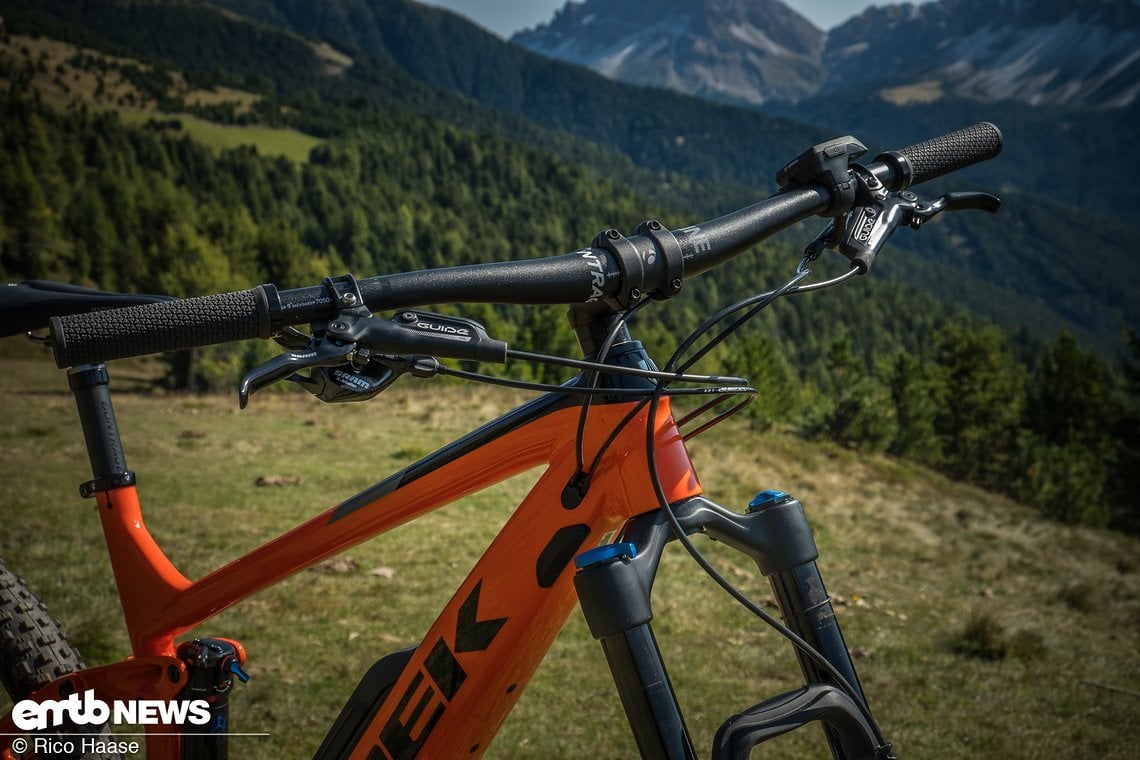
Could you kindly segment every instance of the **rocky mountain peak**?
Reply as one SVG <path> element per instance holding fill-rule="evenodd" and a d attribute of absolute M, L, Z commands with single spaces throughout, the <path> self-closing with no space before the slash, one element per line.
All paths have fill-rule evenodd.
<path fill-rule="evenodd" d="M 824 33 L 779 0 L 648 0 L 587 0 L 566 4 L 549 23 L 515 35 L 511 41 L 535 51 L 595 69 L 609 77 L 637 84 L 668 88 L 723 101 L 759 104 L 770 98 L 794 99 L 817 88 L 824 77 L 819 62 Z"/>
<path fill-rule="evenodd" d="M 710 99 L 757 106 L 771 100 L 792 101 L 818 93 L 874 82 L 903 98 L 934 99 L 948 95 L 988 101 L 1013 100 L 1027 103 L 1099 108 L 1132 106 L 1140 93 L 1140 4 L 1135 0 L 941 0 L 921 4 L 905 3 L 871 7 L 825 34 L 780 0 L 587 0 L 569 3 L 547 24 L 517 34 L 512 41 L 539 53 L 595 69 L 606 76 L 637 84 L 669 88 Z"/>

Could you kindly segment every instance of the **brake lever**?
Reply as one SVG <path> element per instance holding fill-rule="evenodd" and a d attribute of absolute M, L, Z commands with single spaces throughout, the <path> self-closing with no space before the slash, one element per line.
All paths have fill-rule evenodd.
<path fill-rule="evenodd" d="M 1001 206 L 1000 199 L 987 193 L 970 191 L 945 194 L 930 202 L 923 201 L 912 191 L 889 192 L 876 177 L 868 172 L 855 171 L 859 186 L 856 208 L 852 210 L 847 226 L 837 247 L 863 275 L 869 270 L 882 246 L 898 226 L 904 225 L 917 229 L 941 212 L 974 209 L 995 213 Z"/>
<path fill-rule="evenodd" d="M 374 397 L 389 387 L 401 376 L 407 373 L 420 378 L 434 377 L 440 369 L 440 363 L 434 357 L 415 355 L 401 356 L 371 353 L 366 349 L 357 347 L 350 363 L 333 366 L 315 367 L 308 377 L 297 372 L 287 379 L 301 386 L 322 401 L 333 403 L 366 401 Z"/>
<path fill-rule="evenodd" d="M 946 193 L 930 203 L 919 201 L 915 203 L 909 225 L 913 228 L 917 228 L 927 221 L 943 211 L 980 210 L 990 213 L 996 213 L 1000 208 L 1002 203 L 1000 199 L 988 193 L 975 191 Z"/>
<path fill-rule="evenodd" d="M 285 352 L 255 368 L 244 376 L 239 387 L 239 405 L 243 410 L 247 405 L 251 394 L 258 391 L 271 384 L 295 374 L 299 370 L 310 368 L 341 365 L 348 362 L 356 349 L 356 344 L 327 340 L 312 340 L 305 350 Z"/>

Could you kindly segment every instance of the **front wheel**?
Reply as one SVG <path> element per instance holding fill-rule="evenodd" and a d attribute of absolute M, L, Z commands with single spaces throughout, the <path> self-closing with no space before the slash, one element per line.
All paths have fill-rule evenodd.
<path fill-rule="evenodd" d="M 71 646 L 56 620 L 48 613 L 44 604 L 0 558 L 0 684 L 12 702 L 16 703 L 55 679 L 85 667 L 77 650 Z M 111 736 L 106 726 L 65 726 L 63 732 Z M 52 753 L 51 757 L 82 758 L 86 760 L 118 760 L 119 755 L 87 754 L 77 751 L 70 754 Z M 3 737 L 0 748 L 7 746 L 9 737 Z M 82 744 L 77 741 L 73 744 L 78 748 Z"/>

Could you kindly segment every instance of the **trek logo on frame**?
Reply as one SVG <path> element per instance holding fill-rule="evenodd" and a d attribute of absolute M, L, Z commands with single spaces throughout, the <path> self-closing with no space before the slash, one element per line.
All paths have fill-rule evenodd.
<path fill-rule="evenodd" d="M 442 637 L 437 641 L 399 701 L 397 708 L 380 733 L 380 743 L 390 756 L 399 760 L 414 757 L 427 739 L 438 721 L 465 681 L 467 675 L 456 657 L 457 653 L 486 651 L 508 618 L 479 620 L 477 616 L 482 581 L 480 580 L 460 607 L 457 618 L 454 653 Z M 403 718 L 412 699 L 417 697 L 417 703 L 410 716 Z M 413 726 L 423 725 L 417 736 L 412 736 Z M 424 713 L 430 709 L 426 722 L 421 723 Z"/>

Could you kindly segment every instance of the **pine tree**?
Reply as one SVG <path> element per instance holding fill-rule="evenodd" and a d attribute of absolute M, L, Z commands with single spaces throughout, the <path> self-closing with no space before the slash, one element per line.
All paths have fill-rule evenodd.
<path fill-rule="evenodd" d="M 911 459 L 933 467 L 939 467 L 943 462 L 942 443 L 936 431 L 935 422 L 938 412 L 939 393 L 936 382 L 931 376 L 931 369 L 911 354 L 899 351 L 889 369 L 889 385 L 891 397 L 894 404 L 898 428 L 896 435 L 889 448 L 890 454 Z"/>
<path fill-rule="evenodd" d="M 1020 440 L 1022 462 L 1020 479 L 1015 485 L 1015 493 L 1020 499 L 1036 506 L 1048 515 L 1066 522 L 1105 525 L 1110 512 L 1104 501 L 1105 486 L 1111 461 L 1115 455 L 1109 423 L 1110 413 L 1105 367 L 1095 355 L 1081 351 L 1071 335 L 1063 331 L 1041 359 L 1030 382 L 1024 428 Z"/>
<path fill-rule="evenodd" d="M 884 451 L 895 437 L 897 430 L 895 411 L 887 388 L 867 366 L 865 361 L 854 354 L 850 335 L 845 330 L 831 342 L 826 359 L 832 392 L 822 399 L 815 413 L 814 426 L 817 434 L 824 434 L 842 445 L 873 451 Z"/>
<path fill-rule="evenodd" d="M 1025 396 L 1025 372 L 1004 348 L 1000 331 L 993 325 L 974 330 L 952 323 L 939 333 L 936 339 L 938 406 L 935 424 L 945 458 L 944 471 L 958 479 L 1007 492 L 1017 450 L 1017 440 Z"/>
<path fill-rule="evenodd" d="M 1112 429 L 1117 446 L 1115 462 L 1109 477 L 1106 493 L 1111 512 L 1110 523 L 1113 527 L 1140 536 L 1140 335 L 1128 329 L 1125 334 L 1129 352 L 1121 361 L 1122 386 Z"/>

